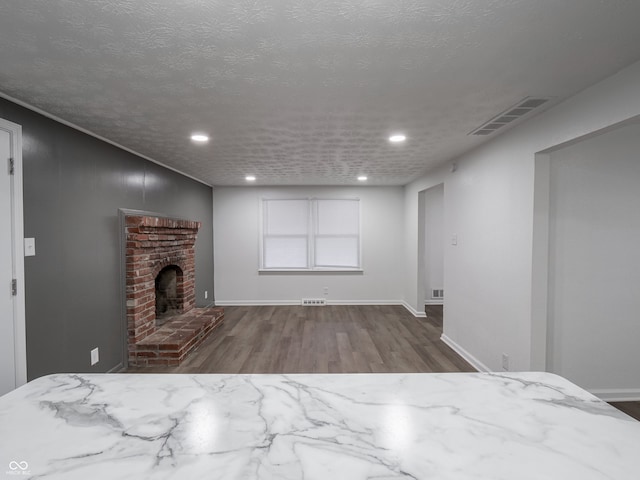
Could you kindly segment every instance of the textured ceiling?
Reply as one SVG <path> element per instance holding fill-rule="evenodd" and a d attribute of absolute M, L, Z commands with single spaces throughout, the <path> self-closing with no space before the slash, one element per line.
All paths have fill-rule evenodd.
<path fill-rule="evenodd" d="M 356 175 L 366 174 L 373 185 L 401 185 L 488 139 L 469 136 L 469 132 L 527 96 L 554 96 L 557 102 L 640 59 L 640 1 L 636 0 L 80 0 L 18 0 L 0 2 L 0 91 L 212 185 L 240 185 L 247 174 L 257 174 L 259 184 L 354 184 Z M 212 136 L 208 145 L 192 145 L 188 138 L 192 131 L 204 131 Z M 404 145 L 390 145 L 385 138 L 399 130 L 409 137 Z"/>

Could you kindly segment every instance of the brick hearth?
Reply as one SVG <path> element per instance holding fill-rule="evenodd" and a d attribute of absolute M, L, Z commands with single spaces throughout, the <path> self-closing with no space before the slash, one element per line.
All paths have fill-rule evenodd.
<path fill-rule="evenodd" d="M 196 308 L 185 314 L 179 315 L 168 321 L 154 332 L 137 343 L 135 350 L 135 363 L 129 363 L 136 366 L 173 365 L 180 365 L 185 358 L 206 338 L 211 331 L 222 323 L 224 319 L 224 313 L 223 308 Z"/>
<path fill-rule="evenodd" d="M 195 244 L 200 222 L 148 216 L 127 215 L 125 219 L 126 251 L 126 303 L 129 345 L 129 364 L 133 366 L 160 365 L 177 365 L 206 338 L 209 333 L 224 320 L 224 311 L 219 308 L 195 308 Z M 180 313 L 158 328 L 156 322 L 155 279 L 159 272 L 167 266 L 176 267 L 177 308 Z"/>

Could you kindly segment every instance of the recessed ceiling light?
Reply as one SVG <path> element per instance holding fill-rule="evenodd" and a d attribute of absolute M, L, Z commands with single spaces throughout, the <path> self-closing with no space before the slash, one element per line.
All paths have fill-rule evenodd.
<path fill-rule="evenodd" d="M 358 181 L 359 181 L 363 182 L 367 180 L 369 178 L 366 176 L 359 176 L 357 177 Z"/>
<path fill-rule="evenodd" d="M 192 141 L 201 143 L 208 142 L 209 140 L 209 136 L 205 134 L 197 133 L 191 135 L 191 139 Z"/>
<path fill-rule="evenodd" d="M 403 142 L 406 140 L 406 136 L 403 134 L 395 134 L 391 136 L 390 135 L 389 140 L 390 142 L 395 143 Z"/>
<path fill-rule="evenodd" d="M 256 177 L 252 175 L 249 175 L 245 177 L 245 180 L 251 182 L 255 181 L 256 179 Z"/>

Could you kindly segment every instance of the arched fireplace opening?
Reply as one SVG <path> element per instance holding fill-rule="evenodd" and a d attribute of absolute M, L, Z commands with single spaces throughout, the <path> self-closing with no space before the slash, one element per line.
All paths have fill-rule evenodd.
<path fill-rule="evenodd" d="M 173 316 L 182 313 L 183 307 L 182 290 L 182 277 L 183 273 L 181 269 L 173 264 L 162 269 L 155 278 L 155 298 L 156 326 L 160 326 Z"/>

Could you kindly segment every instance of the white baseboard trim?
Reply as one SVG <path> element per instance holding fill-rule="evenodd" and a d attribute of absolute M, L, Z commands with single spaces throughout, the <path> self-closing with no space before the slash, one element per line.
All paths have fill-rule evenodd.
<path fill-rule="evenodd" d="M 424 312 L 420 312 L 416 310 L 410 305 L 405 301 L 403 301 L 399 303 L 406 308 L 414 317 L 421 318 L 426 318 L 426 313 Z"/>
<path fill-rule="evenodd" d="M 426 305 L 430 305 L 443 306 L 443 304 L 444 304 L 442 300 L 426 300 L 425 298 L 424 304 Z"/>
<path fill-rule="evenodd" d="M 301 305 L 301 300 L 216 300 L 216 306 L 282 306 Z"/>
<path fill-rule="evenodd" d="M 441 340 L 447 345 L 451 348 L 459 355 L 470 364 L 479 372 L 490 372 L 491 370 L 485 365 L 471 354 L 459 345 L 444 334 L 441 335 Z"/>
<path fill-rule="evenodd" d="M 398 300 L 328 300 L 327 303 L 329 305 L 364 305 L 362 306 L 371 305 L 373 306 L 378 305 L 382 306 L 389 305 L 402 305 L 402 301 Z"/>
<path fill-rule="evenodd" d="M 216 306 L 283 306 L 301 305 L 301 299 L 297 300 L 216 300 Z M 342 305 L 346 306 L 351 305 L 383 305 L 403 305 L 404 303 L 399 300 L 327 300 L 327 305 L 334 305 L 338 306 Z"/>
<path fill-rule="evenodd" d="M 640 401 L 640 389 L 589 389 L 588 391 L 602 400 L 608 402 Z"/>

